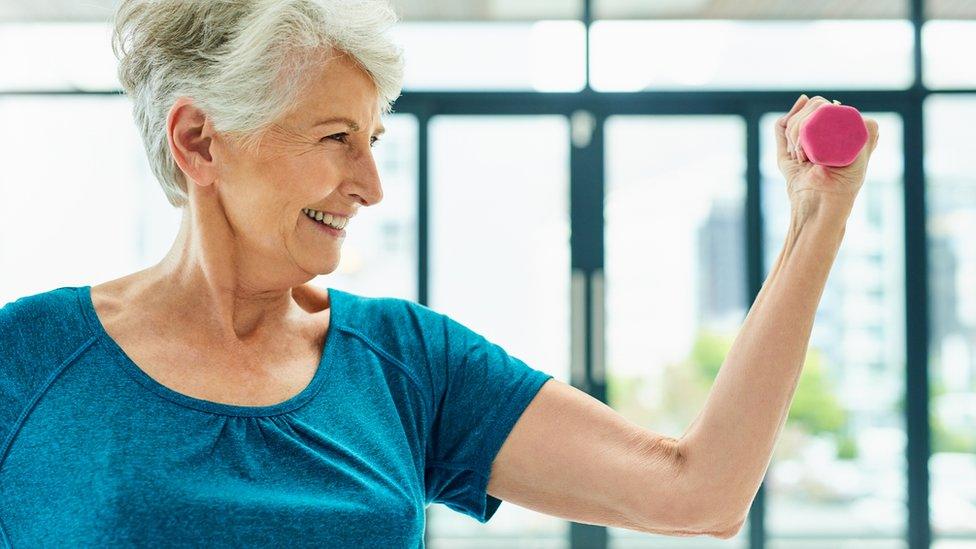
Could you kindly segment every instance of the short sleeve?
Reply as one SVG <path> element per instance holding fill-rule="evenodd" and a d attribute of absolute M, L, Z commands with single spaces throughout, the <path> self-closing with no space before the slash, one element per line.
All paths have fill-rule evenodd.
<path fill-rule="evenodd" d="M 454 510 L 470 516 L 482 523 L 488 522 L 502 502 L 486 492 L 492 462 L 520 416 L 546 381 L 554 376 L 533 368 L 501 347 L 446 315 L 440 315 L 443 348 L 432 353 L 431 378 L 434 390 L 434 419 L 432 423 L 425 465 L 426 486 L 428 501 L 442 503 Z"/>
<path fill-rule="evenodd" d="M 64 363 L 78 352 L 88 334 L 79 328 L 79 322 L 72 308 L 78 306 L 73 287 L 61 287 L 54 290 L 23 296 L 0 306 L 0 461 L 2 463 L 6 445 L 23 419 L 27 408 L 39 392 L 53 380 Z"/>

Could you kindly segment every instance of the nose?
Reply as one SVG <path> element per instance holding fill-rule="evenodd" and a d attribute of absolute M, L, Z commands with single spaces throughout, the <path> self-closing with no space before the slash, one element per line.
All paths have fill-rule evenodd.
<path fill-rule="evenodd" d="M 369 151 L 362 154 L 359 154 L 354 164 L 352 181 L 356 190 L 354 194 L 364 206 L 374 205 L 380 202 L 383 197 L 382 185 L 374 158 L 372 152 Z"/>

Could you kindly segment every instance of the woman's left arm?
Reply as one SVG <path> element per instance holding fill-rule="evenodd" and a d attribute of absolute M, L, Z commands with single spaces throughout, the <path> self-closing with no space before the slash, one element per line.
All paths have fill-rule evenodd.
<path fill-rule="evenodd" d="M 853 164 L 842 168 L 825 167 L 806 162 L 802 152 L 791 154 L 802 121 L 827 101 L 819 96 L 807 101 L 802 95 L 793 110 L 777 122 L 778 163 L 786 178 L 792 213 L 786 241 L 776 262 L 748 314 L 718 374 L 701 412 L 678 441 L 679 454 L 704 497 L 717 498 L 715 504 L 739 511 L 740 518 L 731 522 L 737 528 L 741 525 L 768 467 L 775 442 L 786 420 L 804 362 L 815 316 L 832 265 L 838 252 L 855 198 L 864 180 L 868 160 L 877 143 L 878 125 L 873 119 L 865 119 L 870 138 Z"/>
<path fill-rule="evenodd" d="M 865 174 L 867 161 L 877 142 L 877 122 L 866 118 L 870 139 L 853 164 L 842 169 L 813 165 L 788 151 L 797 139 L 799 123 L 827 100 L 801 96 L 791 111 L 776 124 L 778 163 L 786 178 L 792 216 L 787 238 L 777 261 L 754 302 L 697 418 L 678 440 L 633 424 L 604 403 L 555 379 L 549 380 L 522 414 L 493 461 L 487 489 L 490 494 L 540 512 L 579 522 L 678 536 L 706 534 L 725 539 L 739 531 L 770 460 L 774 443 L 787 417 L 807 349 L 815 313 L 844 234 L 846 222 Z"/>

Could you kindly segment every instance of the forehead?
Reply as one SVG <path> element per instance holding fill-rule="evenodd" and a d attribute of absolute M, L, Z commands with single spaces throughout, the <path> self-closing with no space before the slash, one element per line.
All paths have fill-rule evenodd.
<path fill-rule="evenodd" d="M 311 127 L 330 124 L 341 124 L 353 131 L 359 131 L 375 123 L 377 134 L 385 131 L 380 122 L 380 111 L 376 87 L 369 75 L 346 55 L 332 57 L 318 66 L 313 72 L 300 100 L 297 110 L 305 125 Z"/>

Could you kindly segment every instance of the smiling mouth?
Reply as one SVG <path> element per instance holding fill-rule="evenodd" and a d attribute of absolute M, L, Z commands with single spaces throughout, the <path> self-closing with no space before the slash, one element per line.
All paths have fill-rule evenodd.
<path fill-rule="evenodd" d="M 312 230 L 338 238 L 344 239 L 346 235 L 346 229 L 339 229 L 333 226 L 317 220 L 306 215 L 305 215 L 308 219 L 317 226 Z"/>
<path fill-rule="evenodd" d="M 348 218 L 338 218 L 338 223 L 329 223 L 325 222 L 325 219 L 329 219 L 330 221 L 334 218 L 328 214 L 325 215 L 322 220 L 319 220 L 316 215 L 312 215 L 304 209 L 302 211 L 302 215 L 321 225 L 327 226 L 339 231 L 343 230 L 348 223 Z"/>

